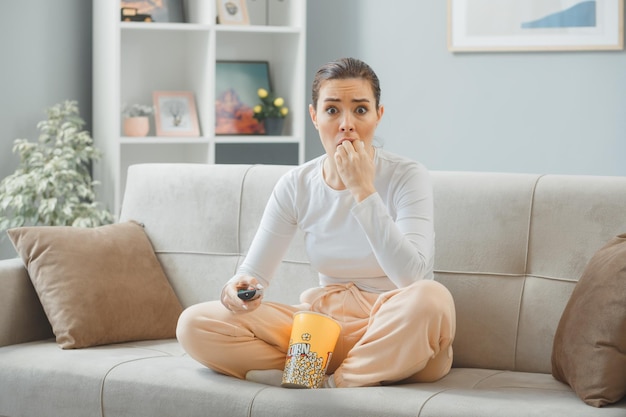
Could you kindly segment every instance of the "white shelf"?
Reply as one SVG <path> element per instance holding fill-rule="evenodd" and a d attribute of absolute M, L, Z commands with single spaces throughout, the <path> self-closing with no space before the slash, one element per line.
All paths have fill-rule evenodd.
<path fill-rule="evenodd" d="M 119 138 L 121 144 L 142 144 L 146 145 L 155 144 L 209 144 L 211 139 L 204 137 L 158 137 L 154 136 L 138 137 L 131 137 L 123 136 Z"/>
<path fill-rule="evenodd" d="M 150 23 L 138 22 L 119 22 L 120 30 L 152 31 L 208 31 L 214 30 L 217 32 L 230 32 L 253 33 L 290 33 L 297 34 L 301 33 L 300 27 L 284 26 L 260 26 L 218 25 L 213 25 L 193 23 L 158 23 L 154 22 Z"/>
<path fill-rule="evenodd" d="M 215 135 L 215 66 L 218 61 L 265 61 L 269 63 L 272 89 L 285 98 L 291 110 L 306 109 L 305 61 L 306 53 L 306 0 L 280 0 L 281 13 L 271 26 L 216 24 L 216 0 L 184 0 L 187 23 L 120 22 L 119 2 L 108 0 L 93 0 L 93 136 L 97 147 L 103 151 L 103 158 L 94 168 L 95 179 L 101 183 L 98 196 L 114 214 L 119 215 L 128 166 L 136 163 L 165 162 L 220 163 L 220 152 L 225 152 L 225 163 L 237 163 L 230 159 L 249 150 L 244 158 L 264 157 L 277 155 L 293 163 L 304 163 L 305 111 L 291 111 L 285 122 L 285 136 Z M 153 91 L 190 91 L 194 93 L 201 132 L 201 137 L 155 137 L 154 120 L 151 116 L 151 129 L 147 137 L 129 137 L 122 134 L 121 110 L 124 104 L 152 104 Z"/>
<path fill-rule="evenodd" d="M 271 136 L 265 135 L 261 136 L 255 135 L 221 135 L 213 138 L 203 137 L 160 137 L 154 136 L 136 137 L 120 136 L 120 144 L 140 144 L 144 145 L 159 144 L 175 144 L 186 145 L 220 143 L 220 144 L 231 143 L 300 143 L 302 139 L 289 136 Z"/>
<path fill-rule="evenodd" d="M 300 143 L 302 139 L 289 136 L 257 136 L 251 135 L 235 136 L 226 135 L 222 136 L 217 136 L 214 141 L 221 144 L 228 143 Z"/>
<path fill-rule="evenodd" d="M 216 25 L 216 32 L 228 32 L 251 33 L 266 33 L 287 34 L 285 33 L 300 34 L 302 30 L 298 27 L 274 26 L 246 26 L 224 25 Z"/>
<path fill-rule="evenodd" d="M 212 29 L 212 25 L 188 23 L 158 23 L 154 22 L 150 23 L 138 22 L 119 22 L 120 30 L 127 30 L 150 31 L 203 31 L 207 32 Z"/>

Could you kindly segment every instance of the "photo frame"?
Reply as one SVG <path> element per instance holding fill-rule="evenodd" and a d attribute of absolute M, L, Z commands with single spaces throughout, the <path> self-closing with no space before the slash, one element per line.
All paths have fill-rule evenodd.
<path fill-rule="evenodd" d="M 257 94 L 258 89 L 263 88 L 271 92 L 271 87 L 269 71 L 269 63 L 265 61 L 217 61 L 216 65 L 215 102 L 216 115 L 215 130 L 216 135 L 255 135 L 264 133 L 263 124 L 255 119 L 253 109 L 255 105 L 260 104 L 260 99 Z"/>
<path fill-rule="evenodd" d="M 246 0 L 217 0 L 218 24 L 239 25 L 249 25 L 250 23 L 247 7 Z"/>
<path fill-rule="evenodd" d="M 160 23 L 167 22 L 182 22 L 184 21 L 182 0 L 120 0 L 121 21 L 130 22 L 156 22 Z"/>
<path fill-rule="evenodd" d="M 544 0 L 448 0 L 448 49 L 453 52 L 467 52 L 548 51 L 622 50 L 624 47 L 624 0 L 563 0 L 556 2 L 548 2 Z"/>
<path fill-rule="evenodd" d="M 157 136 L 199 136 L 200 133 L 197 114 L 194 97 L 193 93 L 188 91 L 155 91 L 153 94 L 153 101 L 155 109 L 155 123 Z"/>

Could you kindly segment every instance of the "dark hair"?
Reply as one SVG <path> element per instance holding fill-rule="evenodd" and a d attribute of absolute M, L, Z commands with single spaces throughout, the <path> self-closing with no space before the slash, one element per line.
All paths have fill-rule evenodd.
<path fill-rule="evenodd" d="M 312 85 L 312 99 L 313 105 L 316 109 L 322 82 L 327 80 L 356 78 L 357 79 L 363 79 L 369 81 L 376 101 L 376 109 L 378 109 L 380 104 L 380 96 L 381 92 L 379 80 L 376 74 L 369 65 L 362 61 L 354 58 L 342 58 L 328 63 L 319 68 L 315 75 Z"/>

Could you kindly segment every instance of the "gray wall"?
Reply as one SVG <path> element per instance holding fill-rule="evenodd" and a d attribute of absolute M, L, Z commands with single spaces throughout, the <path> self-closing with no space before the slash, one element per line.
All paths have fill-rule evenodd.
<path fill-rule="evenodd" d="M 90 126 L 91 115 L 91 2 L 86 0 L 20 0 L 16 1 L 2 1 L 2 10 L 0 14 L 0 126 L 0 178 L 4 178 L 15 170 L 19 161 L 17 156 L 12 153 L 13 140 L 17 138 L 37 139 L 39 133 L 36 127 L 37 123 L 46 118 L 45 109 L 68 98 L 79 101 L 82 116 Z M 0 240 L 0 259 L 16 256 L 15 252 L 8 239 L 3 236 Z"/>
<path fill-rule="evenodd" d="M 325 62 L 343 56 L 356 56 L 368 62 L 381 78 L 386 112 L 378 133 L 386 148 L 421 161 L 431 169 L 607 175 L 626 175 L 626 164 L 619 163 L 626 152 L 626 52 L 509 53 L 451 54 L 446 49 L 446 1 L 308 0 L 307 66 L 309 86 L 316 68 Z M 64 99 L 77 99 L 89 129 L 91 117 L 91 2 L 87 0 L 21 0 L 4 2 L 0 20 L 1 58 L 0 79 L 0 179 L 13 172 L 18 162 L 11 150 L 14 138 L 37 138 L 36 123 L 45 118 L 44 109 Z M 316 131 L 308 124 L 306 156 L 309 160 L 323 152 Z M 0 244 L 0 258 L 14 256 L 14 251 L 5 238 Z"/>
<path fill-rule="evenodd" d="M 606 175 L 626 175 L 623 159 L 626 154 L 626 52 L 487 53 L 453 54 L 447 51 L 447 14 L 445 1 L 395 0 L 391 2 L 376 0 L 309 0 L 308 5 L 308 79 L 310 84 L 314 69 L 325 62 L 343 56 L 355 56 L 368 62 L 379 75 L 386 112 L 378 131 L 386 149 L 420 160 L 431 169 Z M 307 134 L 307 159 L 323 152 L 313 128 L 309 126 Z"/>

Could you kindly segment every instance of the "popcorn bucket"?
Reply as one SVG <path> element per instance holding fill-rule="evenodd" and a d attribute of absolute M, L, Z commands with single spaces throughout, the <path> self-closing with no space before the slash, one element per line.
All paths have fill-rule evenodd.
<path fill-rule="evenodd" d="M 319 388 L 322 382 L 342 327 L 333 319 L 325 315 L 314 312 L 302 311 L 294 314 L 294 321 L 281 386 L 289 388 Z"/>

